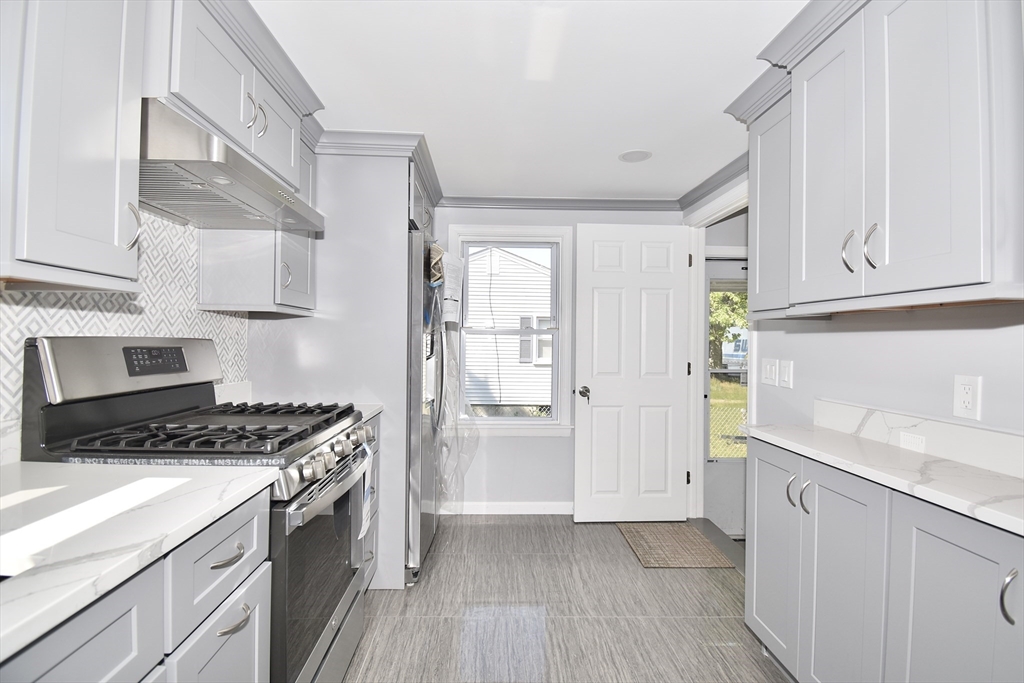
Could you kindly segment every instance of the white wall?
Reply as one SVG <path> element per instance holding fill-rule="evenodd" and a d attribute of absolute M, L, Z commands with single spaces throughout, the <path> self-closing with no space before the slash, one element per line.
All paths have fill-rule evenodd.
<path fill-rule="evenodd" d="M 792 390 L 752 383 L 754 392 L 752 423 L 810 423 L 813 418 L 813 399 L 818 397 L 999 430 L 1024 434 L 1024 304 L 1011 304 L 839 315 L 828 321 L 761 321 L 754 324 L 754 353 L 759 358 L 793 359 L 795 386 Z M 981 423 L 952 417 L 954 374 L 983 376 Z M 759 367 L 755 358 L 750 367 Z"/>
<path fill-rule="evenodd" d="M 408 262 L 408 162 L 407 158 L 318 156 L 317 208 L 326 216 L 325 238 L 316 242 L 316 313 L 314 317 L 282 320 L 249 320 L 249 373 L 255 400 L 383 403 L 380 443 L 381 465 L 378 566 L 372 587 L 397 589 L 404 587 L 406 454 Z"/>
<path fill-rule="evenodd" d="M 481 512 L 569 513 L 573 499 L 574 437 L 521 436 L 495 436 L 482 432 L 472 463 L 465 475 L 464 490 L 465 513 Z M 448 229 L 450 225 L 539 226 L 574 226 L 580 223 L 595 223 L 681 225 L 682 211 L 595 211 L 516 209 L 476 209 L 439 207 L 435 214 L 434 234 L 443 248 L 448 249 Z"/>

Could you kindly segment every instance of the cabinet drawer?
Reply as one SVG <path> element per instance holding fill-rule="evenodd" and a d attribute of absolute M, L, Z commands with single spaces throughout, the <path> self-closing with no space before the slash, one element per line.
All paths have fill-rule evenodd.
<path fill-rule="evenodd" d="M 164 563 L 159 561 L 6 662 L 0 669 L 0 681 L 140 681 L 160 660 L 162 653 L 159 625 L 162 621 L 163 605 L 161 601 Z"/>
<path fill-rule="evenodd" d="M 166 594 L 164 651 L 169 654 L 268 557 L 269 491 L 264 490 L 173 551 L 166 559 Z"/>
<path fill-rule="evenodd" d="M 239 681 L 252 682 L 269 681 L 271 562 L 264 562 L 177 650 L 166 658 L 167 680 L 171 683 L 179 681 L 196 682 L 216 682 Z"/>

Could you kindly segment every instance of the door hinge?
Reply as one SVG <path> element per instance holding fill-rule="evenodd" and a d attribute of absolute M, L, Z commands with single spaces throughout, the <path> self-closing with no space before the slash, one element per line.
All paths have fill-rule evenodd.
<path fill-rule="evenodd" d="M 689 254 L 688 257 L 688 266 L 691 267 L 692 267 L 693 263 L 693 258 L 692 254 Z"/>
<path fill-rule="evenodd" d="M 687 485 L 691 484 L 691 472 L 687 470 L 686 477 L 686 483 Z"/>
<path fill-rule="evenodd" d="M 692 365 L 689 361 L 687 364 L 687 374 L 688 376 L 692 374 Z"/>

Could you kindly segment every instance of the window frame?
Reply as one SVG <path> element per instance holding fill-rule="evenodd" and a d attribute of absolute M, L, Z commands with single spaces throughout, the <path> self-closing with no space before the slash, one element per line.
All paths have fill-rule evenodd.
<path fill-rule="evenodd" d="M 468 334 L 508 334 L 521 335 L 521 330 L 466 329 L 462 324 L 469 306 L 468 296 L 468 275 L 463 278 L 463 303 L 460 323 L 460 374 L 459 421 L 466 425 L 474 427 L 493 436 L 569 436 L 572 432 L 572 403 L 571 399 L 574 320 L 572 290 L 573 249 L 572 226 L 457 225 L 449 225 L 449 249 L 464 259 L 465 243 L 477 243 L 504 248 L 553 245 L 551 317 L 555 320 L 551 329 L 552 341 L 552 418 L 484 418 L 461 415 L 465 406 L 464 383 L 465 366 L 461 361 L 465 356 L 465 340 Z M 534 328 L 533 358 L 536 365 L 537 333 L 535 316 L 532 324 Z M 547 366 L 545 361 L 538 365 Z"/>

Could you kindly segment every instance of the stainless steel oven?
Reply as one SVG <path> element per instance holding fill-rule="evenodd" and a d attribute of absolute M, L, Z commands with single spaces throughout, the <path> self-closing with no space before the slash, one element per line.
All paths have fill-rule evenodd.
<path fill-rule="evenodd" d="M 351 465 L 320 481 L 296 499 L 275 504 L 271 512 L 272 608 L 271 643 L 271 680 L 283 683 L 339 680 L 343 677 L 362 632 L 363 612 L 362 543 L 358 536 L 362 520 L 363 479 L 371 460 L 371 451 L 364 445 L 357 450 Z"/>

